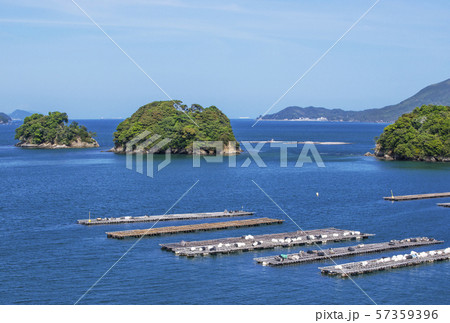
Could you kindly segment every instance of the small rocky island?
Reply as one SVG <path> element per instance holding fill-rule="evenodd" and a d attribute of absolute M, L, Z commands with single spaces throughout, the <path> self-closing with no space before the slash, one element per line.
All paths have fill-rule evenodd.
<path fill-rule="evenodd" d="M 88 131 L 85 126 L 80 126 L 75 120 L 68 126 L 68 117 L 66 113 L 56 112 L 49 112 L 49 115 L 34 114 L 25 118 L 23 124 L 16 129 L 15 139 L 21 140 L 15 146 L 26 148 L 60 149 L 65 148 L 88 148 L 99 147 L 97 141 L 93 138 L 96 134 Z"/>
<path fill-rule="evenodd" d="M 423 105 L 422 107 L 414 109 L 413 112 L 402 115 L 396 122 L 386 127 L 380 136 L 377 141 L 374 155 L 380 159 L 391 160 L 408 160 L 438 162 L 450 162 L 450 106 Z"/>
<path fill-rule="evenodd" d="M 193 154 L 194 151 L 193 146 L 193 141 L 222 141 L 224 144 L 223 154 L 230 155 L 240 153 L 239 143 L 233 143 L 236 141 L 228 117 L 216 107 L 212 106 L 205 108 L 198 104 L 193 104 L 189 107 L 180 101 L 156 101 L 141 107 L 131 116 L 118 125 L 117 130 L 114 134 L 114 141 L 115 145 L 110 151 L 116 153 L 126 153 L 127 151 L 127 143 L 133 143 L 128 149 L 128 151 L 135 153 L 147 153 L 151 148 L 153 153 L 162 153 L 169 149 L 174 154 Z M 141 145 L 140 144 L 155 135 L 160 135 L 159 141 L 163 139 L 169 139 L 171 141 L 157 149 L 158 140 L 153 143 L 155 144 Z M 210 155 L 217 154 L 215 150 L 202 147 L 199 152 L 205 155 Z M 149 133 L 145 137 L 145 130 Z M 134 143 L 138 137 L 138 142 Z"/>
<path fill-rule="evenodd" d="M 1 113 L 0 111 L 0 124 L 7 124 L 11 122 L 11 117 L 4 113 Z"/>

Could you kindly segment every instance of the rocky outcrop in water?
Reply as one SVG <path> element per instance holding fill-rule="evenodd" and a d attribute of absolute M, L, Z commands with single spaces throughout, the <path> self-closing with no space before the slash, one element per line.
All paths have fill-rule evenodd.
<path fill-rule="evenodd" d="M 162 153 L 169 151 L 173 154 L 191 154 L 212 155 L 221 154 L 226 155 L 239 154 L 241 150 L 234 136 L 229 118 L 215 106 L 204 108 L 196 103 L 188 107 L 180 101 L 156 101 L 141 107 L 131 116 L 118 125 L 117 130 L 114 134 L 114 140 L 115 146 L 108 151 L 116 153 Z M 208 148 L 208 144 L 196 146 L 197 142 L 220 142 L 220 148 L 212 144 Z"/>
<path fill-rule="evenodd" d="M 68 125 L 68 117 L 66 113 L 54 112 L 50 112 L 48 115 L 34 114 L 25 118 L 23 124 L 16 129 L 15 139 L 20 140 L 15 146 L 25 148 L 57 149 L 70 148 L 88 148 L 99 147 L 98 142 L 93 138 L 96 134 L 88 131 L 86 127 L 78 125 L 75 121 Z"/>
<path fill-rule="evenodd" d="M 402 116 L 393 124 L 386 127 L 378 140 L 373 154 L 378 158 L 388 160 L 406 160 L 436 162 L 450 162 L 450 106 L 443 106 L 427 105 L 416 109 L 412 112 Z"/>

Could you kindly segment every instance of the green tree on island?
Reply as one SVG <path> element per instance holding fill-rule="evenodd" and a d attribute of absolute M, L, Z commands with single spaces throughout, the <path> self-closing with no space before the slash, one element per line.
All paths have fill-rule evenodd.
<path fill-rule="evenodd" d="M 395 123 L 386 127 L 377 141 L 377 145 L 375 152 L 378 157 L 388 157 L 393 159 L 416 160 L 435 160 L 450 161 L 450 106 L 425 105 L 409 113 L 405 114 L 398 119 Z"/>
<path fill-rule="evenodd" d="M 140 107 L 132 116 L 118 125 L 117 130 L 114 134 L 114 140 L 115 146 L 111 151 L 118 152 L 124 152 L 126 143 L 128 142 L 146 130 L 153 134 L 157 134 L 165 138 L 170 138 L 171 142 L 164 149 L 171 148 L 173 152 L 188 153 L 192 150 L 193 141 L 223 141 L 226 145 L 231 141 L 236 141 L 228 117 L 216 107 L 212 106 L 205 108 L 198 104 L 193 104 L 189 107 L 180 101 L 156 101 Z"/>
<path fill-rule="evenodd" d="M 36 113 L 25 118 L 23 124 L 16 129 L 15 139 L 20 140 L 19 146 L 48 144 L 51 145 L 73 146 L 74 142 L 79 142 L 92 145 L 93 146 L 99 146 L 93 138 L 96 134 L 87 130 L 86 126 L 80 126 L 74 120 L 69 126 L 67 113 L 55 112 L 50 112 L 46 115 Z"/>

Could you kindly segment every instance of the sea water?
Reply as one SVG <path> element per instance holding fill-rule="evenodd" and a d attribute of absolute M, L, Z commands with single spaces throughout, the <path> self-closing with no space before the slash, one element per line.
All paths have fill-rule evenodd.
<path fill-rule="evenodd" d="M 303 146 L 288 149 L 287 167 L 280 167 L 280 149 L 265 143 L 259 154 L 266 167 L 258 167 L 247 150 L 236 158 L 236 167 L 230 167 L 228 156 L 220 163 L 209 163 L 202 159 L 200 167 L 194 169 L 192 156 L 172 156 L 170 164 L 151 177 L 126 168 L 126 156 L 103 152 L 113 146 L 112 137 L 119 120 L 76 120 L 96 133 L 101 147 L 97 149 L 33 150 L 14 147 L 14 130 L 20 124 L 0 125 L 0 236 L 0 304 L 73 304 L 80 299 L 79 304 L 373 304 L 360 288 L 379 304 L 448 304 L 449 261 L 358 276 L 352 280 L 323 276 L 317 267 L 333 264 L 327 261 L 277 268 L 259 266 L 252 258 L 309 249 L 300 247 L 188 259 L 160 249 L 162 243 L 284 232 L 332 227 L 377 234 L 363 243 L 372 243 L 425 235 L 447 241 L 442 245 L 419 247 L 415 251 L 430 250 L 449 246 L 450 236 L 448 228 L 450 209 L 435 206 L 437 202 L 450 202 L 446 198 L 391 203 L 383 200 L 383 196 L 412 194 L 450 191 L 450 164 L 378 160 L 363 155 L 374 147 L 374 137 L 379 136 L 387 124 L 311 122 L 261 122 L 252 128 L 253 120 L 231 120 L 237 140 L 331 141 L 351 143 L 347 145 L 315 145 L 326 167 L 318 167 L 315 162 L 294 167 Z M 135 245 L 136 239 L 121 240 L 107 239 L 105 232 L 151 227 L 154 223 L 89 226 L 78 225 L 75 220 L 89 217 L 117 217 L 181 213 L 243 209 L 256 212 L 255 217 L 271 217 L 285 220 L 284 224 L 267 226 L 144 238 Z M 411 251 L 407 249 L 334 260 L 341 263 L 381 257 Z M 158 222 L 155 227 L 233 220 L 237 218 L 189 221 Z M 356 242 L 330 243 L 326 247 L 352 245 Z M 162 162 L 165 156 L 155 156 L 155 164 Z M 251 162 L 248 167 L 243 167 L 247 157 Z"/>

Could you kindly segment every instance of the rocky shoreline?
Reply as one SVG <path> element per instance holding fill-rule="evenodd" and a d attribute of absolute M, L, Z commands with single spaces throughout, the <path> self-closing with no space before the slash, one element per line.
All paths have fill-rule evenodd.
<path fill-rule="evenodd" d="M 234 146 L 230 141 L 226 146 L 225 144 L 223 151 L 219 152 L 219 155 L 229 156 L 234 155 L 238 155 L 243 151 L 237 146 L 236 142 Z M 186 149 L 170 148 L 170 154 L 180 154 L 193 155 L 194 153 L 193 149 Z M 118 154 L 126 154 L 126 147 L 121 145 L 122 146 L 117 146 L 110 149 L 106 152 L 112 152 Z M 216 150 L 199 149 L 199 155 L 216 155 Z M 129 153 L 136 154 L 148 154 L 150 149 L 135 149 Z M 152 152 L 155 154 L 164 154 L 166 150 L 158 150 Z"/>
<path fill-rule="evenodd" d="M 92 138 L 93 142 L 84 142 L 79 139 L 70 143 L 70 145 L 51 143 L 48 142 L 39 144 L 35 144 L 25 141 L 20 142 L 14 145 L 17 147 L 35 149 L 60 149 L 81 148 L 95 148 L 99 147 L 99 146 L 98 142 L 94 139 L 93 140 Z"/>
<path fill-rule="evenodd" d="M 429 156 L 417 158 L 411 158 L 407 159 L 403 157 L 395 155 L 392 151 L 386 151 L 382 150 L 379 144 L 377 144 L 374 150 L 374 153 L 367 152 L 364 156 L 368 156 L 375 157 L 378 159 L 383 160 L 393 161 L 394 160 L 411 161 L 434 162 L 450 162 L 450 157 L 436 156 Z"/>

